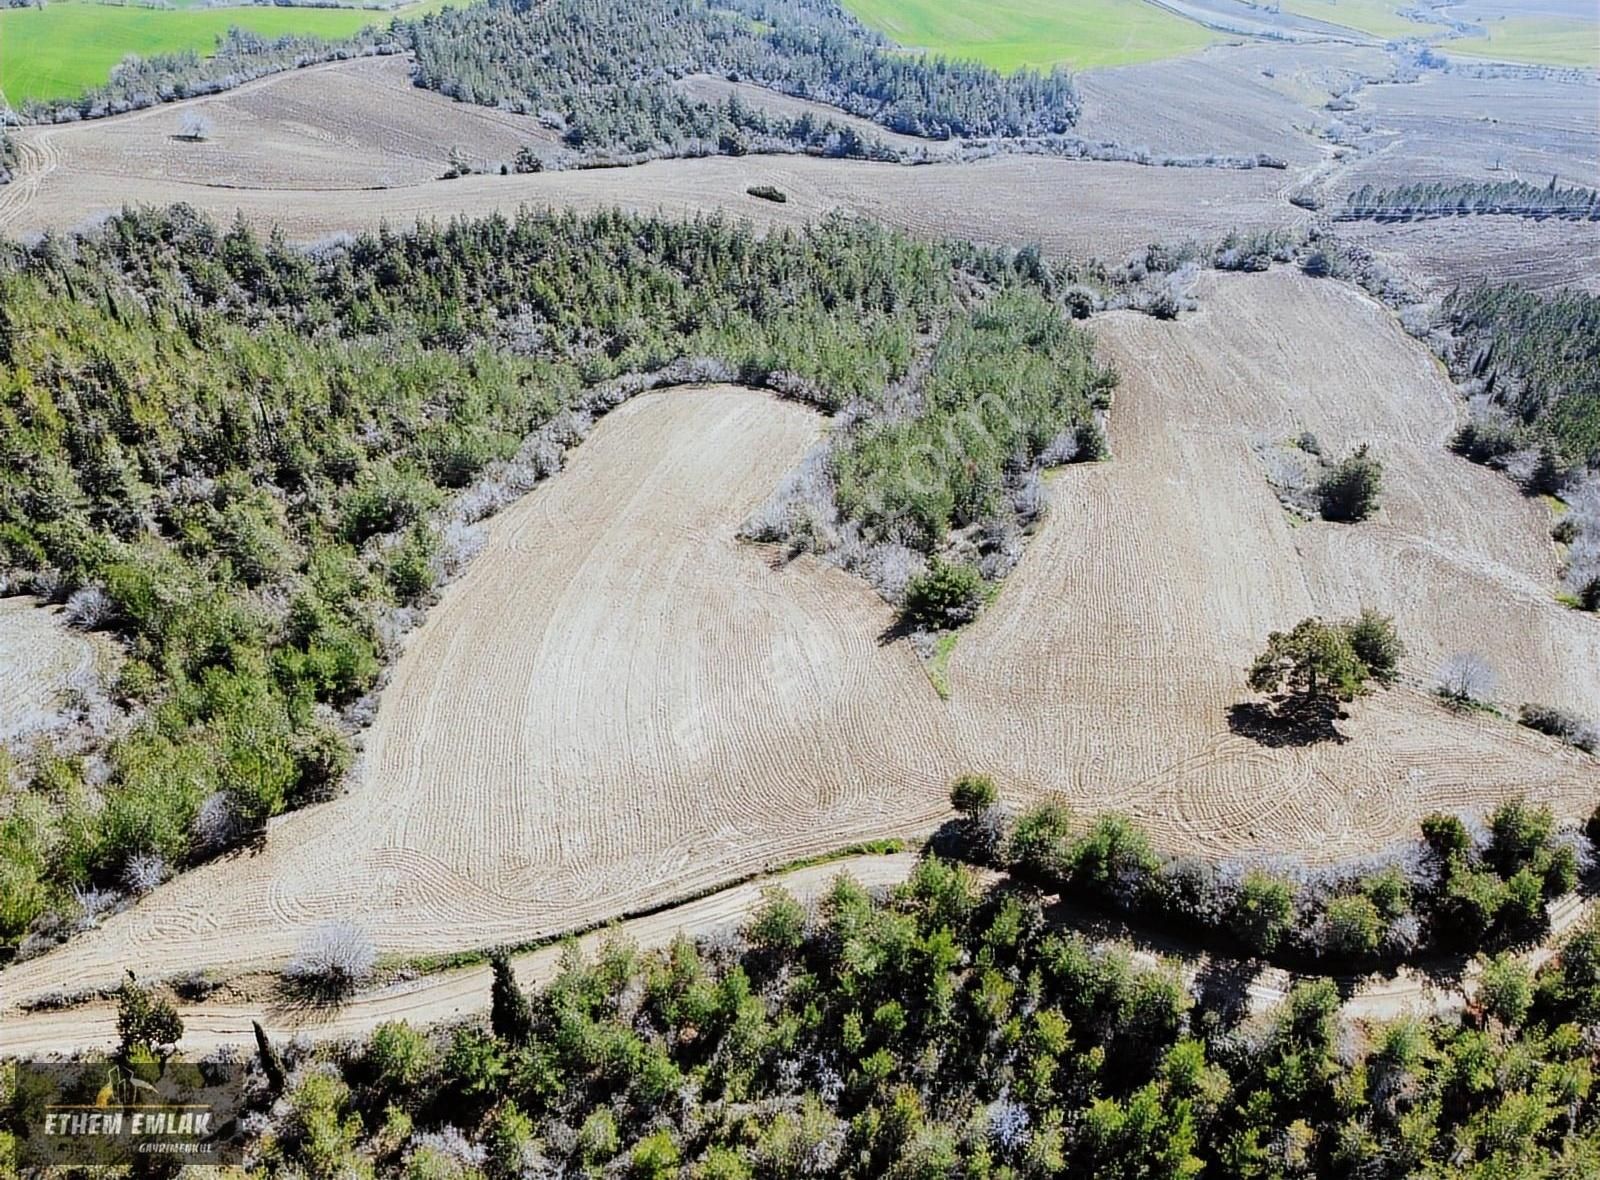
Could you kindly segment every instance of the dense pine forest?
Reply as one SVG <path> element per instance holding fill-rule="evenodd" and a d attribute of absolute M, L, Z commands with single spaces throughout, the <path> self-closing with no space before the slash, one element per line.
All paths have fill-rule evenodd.
<path fill-rule="evenodd" d="M 0 772 L 0 946 L 33 954 L 188 864 L 251 840 L 268 817 L 336 790 L 351 760 L 349 743 L 400 635 L 478 542 L 477 522 L 554 470 L 594 417 L 643 387 L 697 380 L 739 380 L 841 412 L 826 471 L 848 471 L 832 526 L 852 536 L 851 559 L 866 571 L 886 552 L 910 577 L 951 543 L 945 532 L 981 520 L 1007 538 L 1011 497 L 1037 475 L 1053 438 L 1093 430 L 1091 404 L 1110 383 L 1055 300 L 1066 284 L 1040 257 L 929 243 L 844 219 L 764 236 L 713 218 L 683 224 L 617 214 L 519 216 L 367 235 L 308 254 L 237 224 L 225 231 L 180 207 L 121 215 L 88 236 L 10 248 L 0 275 L 0 570 L 7 588 L 63 602 L 76 625 L 114 633 L 127 651 L 107 700 L 83 702 L 76 726 Z M 939 462 L 913 490 L 881 451 L 889 442 L 940 455 L 956 418 L 993 433 L 972 463 Z"/>
<path fill-rule="evenodd" d="M 1227 964 L 1186 965 L 1087 937 L 1062 924 L 1051 894 L 1011 880 L 986 885 L 965 865 L 930 857 L 884 899 L 842 876 L 815 909 L 773 889 L 740 932 L 645 953 L 614 936 L 592 961 L 569 948 L 552 983 L 525 993 L 504 957 L 495 959 L 491 1017 L 430 1030 L 389 1022 L 364 1039 L 312 1048 L 263 1040 L 253 1062 L 253 1112 L 242 1120 L 250 1163 L 273 1176 L 538 1177 L 599 1176 L 734 1180 L 773 1177 L 1094 1178 L 1473 1178 L 1477 1180 L 1577 1180 L 1600 1171 L 1593 1027 L 1600 1014 L 1600 924 L 1583 925 L 1537 973 L 1510 957 L 1486 962 L 1477 1001 L 1466 1013 L 1354 1023 L 1340 1016 L 1340 994 L 1332 980 L 1303 981 L 1269 1011 L 1251 1012 L 1243 974 Z M 123 988 L 123 1058 L 146 1061 L 180 1030 L 150 1017 L 162 1004 L 130 982 Z"/>
<path fill-rule="evenodd" d="M 1472 388 L 1508 412 L 1515 426 L 1533 438 L 1551 443 L 1566 460 L 1600 467 L 1600 298 L 1572 289 L 1545 296 L 1513 284 L 1483 284 L 1458 290 L 1446 299 L 1443 309 L 1449 327 L 1458 342 L 1451 366 L 1459 380 L 1479 382 Z"/>
<path fill-rule="evenodd" d="M 1600 192 L 1582 186 L 1558 187 L 1554 176 L 1545 186 L 1518 180 L 1489 182 L 1419 183 L 1390 188 L 1376 188 L 1368 183 L 1350 194 L 1338 219 L 1404 220 L 1477 214 L 1509 214 L 1540 220 L 1549 218 L 1574 221 L 1600 221 Z"/>
<path fill-rule="evenodd" d="M 554 0 L 550 3 L 494 0 L 428 17 L 412 30 L 420 83 L 465 101 L 497 105 L 546 117 L 564 129 L 569 144 L 635 152 L 678 149 L 687 141 L 711 141 L 749 131 L 727 108 L 688 101 L 669 87 L 673 79 L 700 72 L 750 81 L 784 93 L 817 100 L 872 120 L 893 131 L 939 139 L 955 136 L 1027 136 L 1066 132 L 1076 118 L 1079 103 L 1065 72 L 1002 74 L 973 63 L 932 60 L 897 52 L 830 0 L 651 0 L 622 6 L 591 0 Z"/>
<path fill-rule="evenodd" d="M 128 59 L 105 84 L 73 99 L 26 104 L 21 117 L 35 123 L 90 118 L 224 90 L 263 75 L 319 61 L 414 49 L 418 83 L 458 99 L 533 114 L 560 132 L 578 162 L 622 163 L 663 155 L 796 151 L 862 158 L 900 158 L 901 154 L 828 119 L 773 117 L 742 103 L 696 101 L 673 87 L 673 81 L 698 72 L 744 81 L 835 106 L 896 131 L 932 139 L 1050 137 L 1069 131 L 1078 113 L 1078 99 L 1066 72 L 1001 74 L 983 66 L 901 53 L 830 0 L 652 0 L 621 6 L 589 0 L 492 0 L 369 29 L 340 43 L 293 36 L 270 39 L 232 28 L 209 57 L 186 53 Z M 1075 141 L 1058 149 L 1080 153 L 1087 149 Z"/>

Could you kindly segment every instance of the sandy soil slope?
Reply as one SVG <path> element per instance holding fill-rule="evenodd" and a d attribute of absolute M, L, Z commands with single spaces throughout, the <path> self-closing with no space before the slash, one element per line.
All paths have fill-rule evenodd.
<path fill-rule="evenodd" d="M 57 723 L 66 694 L 73 688 L 86 688 L 94 682 L 97 662 L 97 646 L 89 636 L 67 629 L 59 607 L 43 607 L 29 597 L 0 597 L 0 743 L 22 740 Z"/>
<path fill-rule="evenodd" d="M 1167 847 L 1220 854 L 1340 857 L 1405 837 L 1432 808 L 1476 810 L 1523 790 L 1571 816 L 1594 807 L 1596 761 L 1503 721 L 1448 712 L 1425 686 L 1444 654 L 1479 649 L 1499 667 L 1507 704 L 1533 699 L 1587 709 L 1600 697 L 1600 623 L 1554 603 L 1554 559 L 1537 508 L 1505 482 L 1444 452 L 1457 404 L 1430 357 L 1374 303 L 1347 287 L 1281 272 L 1204 277 L 1200 310 L 1171 323 L 1122 312 L 1092 322 L 1124 379 L 1113 414 L 1113 462 L 1064 471 L 1052 484 L 1052 511 L 996 602 L 960 642 L 948 670 L 954 698 L 941 703 L 906 645 L 880 643 L 889 612 L 859 581 L 806 560 L 774 569 L 766 552 L 734 543 L 734 528 L 819 434 L 811 412 L 746 391 L 720 388 L 643 395 L 602 421 L 563 473 L 496 518 L 487 549 L 433 611 L 400 662 L 369 740 L 367 774 L 350 796 L 279 821 L 262 852 L 198 869 L 58 951 L 0 973 L 0 1011 L 31 995 L 113 982 L 125 964 L 154 977 L 205 966 L 264 964 L 289 954 L 305 929 L 338 914 L 363 923 L 385 951 L 417 952 L 524 939 L 680 897 L 732 877 L 867 836 L 928 830 L 942 818 L 948 777 L 968 767 L 994 770 L 1018 800 L 1055 790 L 1085 810 L 1116 806 L 1140 817 Z M 1312 613 L 1349 614 L 1365 604 L 1395 613 L 1412 650 L 1403 686 L 1355 705 L 1341 744 L 1270 748 L 1230 731 L 1226 718 L 1266 632 Z M 1388 467 L 1389 489 L 1381 516 L 1359 527 L 1292 523 L 1269 490 L 1250 441 L 1307 429 L 1335 453 L 1369 440 Z"/>

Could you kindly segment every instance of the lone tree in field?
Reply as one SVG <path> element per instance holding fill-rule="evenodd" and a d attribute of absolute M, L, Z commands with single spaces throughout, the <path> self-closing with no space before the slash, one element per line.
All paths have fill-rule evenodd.
<path fill-rule="evenodd" d="M 1370 454 L 1368 446 L 1364 444 L 1349 456 L 1326 472 L 1316 488 L 1321 515 L 1328 521 L 1354 523 L 1367 519 L 1376 511 L 1382 484 L 1382 464 Z"/>
<path fill-rule="evenodd" d="M 1325 723 L 1339 713 L 1339 705 L 1367 691 L 1371 681 L 1385 686 L 1395 679 L 1404 648 L 1391 619 L 1369 609 L 1355 619 L 1329 622 L 1316 618 L 1304 619 L 1289 631 L 1271 632 L 1266 648 L 1249 669 L 1248 682 L 1252 690 L 1275 698 L 1272 709 L 1243 705 L 1238 712 L 1275 725 L 1288 721 L 1317 723 L 1319 737 L 1337 737 Z"/>

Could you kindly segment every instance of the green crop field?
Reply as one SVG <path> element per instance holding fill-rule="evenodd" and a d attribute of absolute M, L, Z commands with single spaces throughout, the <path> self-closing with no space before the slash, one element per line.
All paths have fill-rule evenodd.
<path fill-rule="evenodd" d="M 348 8 L 261 7 L 153 9 L 95 3 L 90 0 L 53 0 L 41 8 L 0 8 L 0 91 L 14 107 L 28 100 L 69 97 L 106 81 L 112 68 L 130 53 L 145 56 L 191 49 L 205 54 L 231 25 L 269 36 L 300 34 L 331 38 L 344 38 L 369 25 L 385 25 L 397 14 L 410 16 L 444 6 L 443 0 L 427 0 L 388 11 Z"/>
<path fill-rule="evenodd" d="M 1282 11 L 1328 22 L 1383 38 L 1426 37 L 1441 30 L 1442 26 L 1426 24 L 1406 19 L 1399 14 L 1401 9 L 1410 6 L 1403 0 L 1278 0 Z"/>
<path fill-rule="evenodd" d="M 1489 39 L 1461 38 L 1440 43 L 1440 49 L 1445 53 L 1507 61 L 1564 66 L 1600 68 L 1600 22 L 1526 17 L 1484 22 Z"/>
<path fill-rule="evenodd" d="M 1560 66 L 1600 67 L 1600 22 L 1541 16 L 1517 16 L 1483 22 L 1488 38 L 1447 38 L 1442 27 L 1411 21 L 1400 15 L 1400 10 L 1409 6 L 1404 0 L 1278 0 L 1284 11 L 1311 17 L 1384 38 L 1426 37 L 1443 53 L 1514 62 Z"/>
<path fill-rule="evenodd" d="M 981 62 L 1002 70 L 1063 65 L 1080 68 L 1126 64 L 1194 52 L 1221 39 L 1205 28 L 1141 0 L 842 0 L 844 6 L 870 27 L 878 29 L 903 46 Z"/>

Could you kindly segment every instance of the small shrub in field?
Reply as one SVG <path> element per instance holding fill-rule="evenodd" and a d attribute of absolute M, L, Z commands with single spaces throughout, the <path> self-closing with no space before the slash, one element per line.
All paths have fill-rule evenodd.
<path fill-rule="evenodd" d="M 998 801 L 998 790 L 991 776 L 978 774 L 968 774 L 957 779 L 951 788 L 951 802 L 954 809 L 964 815 L 975 816 L 996 805 Z"/>
<path fill-rule="evenodd" d="M 1334 956 L 1359 959 L 1372 955 L 1378 949 L 1383 931 L 1383 922 L 1373 902 L 1366 896 L 1358 895 L 1336 898 L 1329 902 L 1325 914 L 1324 951 Z"/>
<path fill-rule="evenodd" d="M 902 621 L 918 629 L 939 630 L 961 626 L 975 618 L 983 602 L 984 584 L 977 568 L 964 563 L 950 562 L 935 558 L 925 573 L 913 577 L 908 583 L 902 608 Z"/>
<path fill-rule="evenodd" d="M 376 961 L 376 953 L 369 937 L 358 927 L 346 921 L 335 921 L 321 925 L 308 933 L 282 973 L 292 990 L 309 998 L 331 1001 L 347 997 L 370 977 Z"/>
<path fill-rule="evenodd" d="M 1346 632 L 1351 646 L 1358 658 L 1365 664 L 1373 679 L 1382 684 L 1391 684 L 1397 678 L 1399 663 L 1405 654 L 1405 646 L 1400 638 L 1392 618 L 1371 609 L 1365 609 L 1359 616 L 1346 625 Z"/>
<path fill-rule="evenodd" d="M 786 193 L 772 185 L 755 185 L 746 189 L 748 195 L 776 203 L 786 203 L 787 199 Z"/>
<path fill-rule="evenodd" d="M 1600 751 L 1600 725 L 1569 710 L 1526 702 L 1520 707 L 1519 722 L 1524 726 L 1560 739 L 1589 753 Z"/>
<path fill-rule="evenodd" d="M 1326 473 L 1316 488 L 1322 517 L 1331 521 L 1353 523 L 1367 519 L 1377 509 L 1382 480 L 1382 464 L 1369 454 L 1369 448 L 1364 444 Z"/>
<path fill-rule="evenodd" d="M 1436 690 L 1439 695 L 1458 704 L 1483 703 L 1491 697 L 1498 683 L 1497 675 L 1487 659 L 1475 652 L 1462 652 L 1450 657 L 1441 667 L 1436 679 Z"/>

